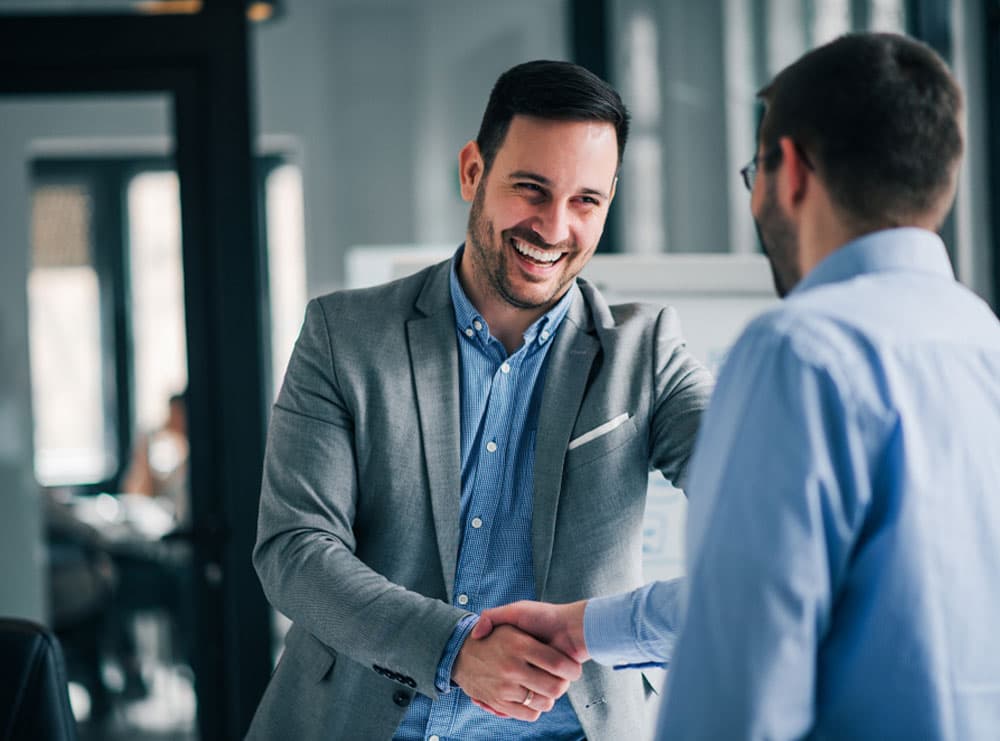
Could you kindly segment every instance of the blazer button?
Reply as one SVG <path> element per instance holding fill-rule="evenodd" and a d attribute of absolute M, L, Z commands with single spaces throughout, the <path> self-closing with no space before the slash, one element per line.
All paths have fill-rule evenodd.
<path fill-rule="evenodd" d="M 402 707 L 406 707 L 410 704 L 411 700 L 411 694 L 401 691 L 396 691 L 393 696 L 393 702 L 398 706 Z"/>

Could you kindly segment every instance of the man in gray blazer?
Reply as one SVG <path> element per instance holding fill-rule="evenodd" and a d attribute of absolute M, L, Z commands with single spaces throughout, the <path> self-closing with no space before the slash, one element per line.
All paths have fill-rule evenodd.
<path fill-rule="evenodd" d="M 639 733 L 643 717 L 644 678 L 578 662 L 509 625 L 482 639 L 467 639 L 481 610 L 520 599 L 568 602 L 641 584 L 641 526 L 650 467 L 681 485 L 711 382 L 708 373 L 687 353 L 674 311 L 636 304 L 610 306 L 578 274 L 596 249 L 614 191 L 628 130 L 628 115 L 615 90 L 581 67 L 561 62 L 531 62 L 502 74 L 491 95 L 479 134 L 459 154 L 462 197 L 472 203 L 465 243 L 452 259 L 385 286 L 327 295 L 311 302 L 273 412 L 266 456 L 254 563 L 270 602 L 293 621 L 284 651 L 250 729 L 250 738 L 325 739 L 621 739 Z"/>

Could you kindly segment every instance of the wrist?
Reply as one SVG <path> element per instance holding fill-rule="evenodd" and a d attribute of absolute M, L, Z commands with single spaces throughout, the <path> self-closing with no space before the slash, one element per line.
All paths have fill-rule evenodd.
<path fill-rule="evenodd" d="M 571 657 L 581 663 L 591 658 L 587 648 L 584 623 L 587 604 L 587 599 L 568 604 L 567 634 L 570 644 L 573 648 L 575 656 Z"/>
<path fill-rule="evenodd" d="M 451 687 L 459 683 L 455 676 L 458 671 L 459 659 L 468 637 L 478 620 L 478 615 L 469 614 L 463 617 L 456 626 L 440 660 L 435 678 L 435 685 L 437 690 L 442 693 L 450 692 Z"/>

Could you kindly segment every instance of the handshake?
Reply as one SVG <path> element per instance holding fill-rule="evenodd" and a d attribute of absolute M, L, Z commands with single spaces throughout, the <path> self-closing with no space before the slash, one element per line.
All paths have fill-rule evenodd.
<path fill-rule="evenodd" d="M 580 677 L 582 663 L 589 659 L 584 637 L 583 620 L 586 600 L 568 604 L 552 604 L 529 601 L 522 601 L 484 611 L 456 658 L 452 671 L 452 679 L 479 707 L 500 717 L 534 721 L 551 709 L 573 681 Z"/>

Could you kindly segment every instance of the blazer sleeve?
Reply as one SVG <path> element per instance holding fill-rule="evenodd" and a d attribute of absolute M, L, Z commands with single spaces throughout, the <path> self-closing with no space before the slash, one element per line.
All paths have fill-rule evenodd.
<path fill-rule="evenodd" d="M 271 418 L 264 464 L 257 539 L 252 559 L 270 604 L 331 649 L 386 676 L 393 676 L 432 698 L 436 696 L 434 681 L 438 663 L 454 628 L 467 612 L 396 585 L 358 559 L 353 524 L 359 493 L 352 417 L 337 380 L 326 318 L 321 304 L 314 299 L 307 307 L 305 321 L 295 347 Z"/>
<path fill-rule="evenodd" d="M 650 431 L 650 467 L 660 470 L 666 479 L 679 488 L 684 488 L 690 461 L 703 412 L 707 408 L 713 386 L 712 375 L 688 351 L 681 330 L 680 321 L 675 309 L 668 307 L 660 311 L 655 328 L 655 345 L 653 361 L 654 391 Z"/>

